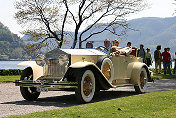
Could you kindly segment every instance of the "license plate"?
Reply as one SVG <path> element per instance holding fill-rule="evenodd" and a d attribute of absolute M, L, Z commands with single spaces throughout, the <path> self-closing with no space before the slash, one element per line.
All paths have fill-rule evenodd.
<path fill-rule="evenodd" d="M 37 91 L 40 92 L 48 92 L 48 88 L 37 88 Z"/>

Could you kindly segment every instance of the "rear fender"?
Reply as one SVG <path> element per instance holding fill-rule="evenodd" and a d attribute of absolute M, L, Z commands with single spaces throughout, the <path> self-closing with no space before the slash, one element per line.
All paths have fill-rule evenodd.
<path fill-rule="evenodd" d="M 140 76 L 139 77 L 142 68 L 146 68 L 144 69 L 146 70 L 148 79 L 150 79 L 150 76 L 148 68 L 146 64 L 145 63 L 137 62 L 132 62 L 134 63 L 130 63 L 127 68 L 127 74 L 128 78 L 131 78 L 130 83 L 133 84 L 137 84 Z"/>
<path fill-rule="evenodd" d="M 35 81 L 36 80 L 41 76 L 43 76 L 43 67 L 38 65 L 37 65 L 35 61 L 25 61 L 20 63 L 19 62 L 18 66 L 22 66 L 31 67 L 33 71 L 33 80 Z"/>

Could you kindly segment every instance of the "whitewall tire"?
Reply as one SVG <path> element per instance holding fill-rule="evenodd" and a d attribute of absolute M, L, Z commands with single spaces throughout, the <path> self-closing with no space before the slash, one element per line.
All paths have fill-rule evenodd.
<path fill-rule="evenodd" d="M 139 93 L 147 92 L 147 84 L 148 80 L 147 73 L 145 68 L 142 68 L 140 71 L 139 75 L 137 76 L 139 76 L 138 79 L 139 77 L 138 81 L 138 85 L 135 85 L 134 87 L 136 92 Z"/>
<path fill-rule="evenodd" d="M 76 96 L 77 100 L 81 102 L 81 103 L 85 103 L 90 102 L 93 98 L 95 91 L 95 80 L 94 73 L 90 70 L 82 69 L 79 71 L 81 71 L 77 78 L 78 83 L 78 87 L 75 91 Z"/>
<path fill-rule="evenodd" d="M 114 76 L 114 70 L 112 62 L 109 58 L 105 58 L 102 62 L 101 66 L 101 70 L 104 75 L 109 82 L 112 83 Z"/>

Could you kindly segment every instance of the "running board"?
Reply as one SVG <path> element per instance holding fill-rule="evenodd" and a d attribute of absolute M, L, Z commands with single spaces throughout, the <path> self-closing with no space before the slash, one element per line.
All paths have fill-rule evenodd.
<path fill-rule="evenodd" d="M 117 85 L 113 85 L 114 88 L 121 87 L 130 86 L 134 86 L 134 84 L 119 84 Z"/>

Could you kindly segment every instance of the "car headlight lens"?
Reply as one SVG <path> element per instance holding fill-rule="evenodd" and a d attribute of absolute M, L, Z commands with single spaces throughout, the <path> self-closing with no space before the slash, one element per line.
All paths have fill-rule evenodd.
<path fill-rule="evenodd" d="M 39 55 L 38 55 L 36 60 L 35 60 L 37 64 L 37 65 L 42 66 L 44 66 L 45 62 L 44 58 L 45 60 L 45 56 L 41 54 Z"/>
<path fill-rule="evenodd" d="M 60 65 L 67 66 L 69 62 L 69 60 L 68 55 L 60 55 L 59 57 L 59 61 Z"/>

